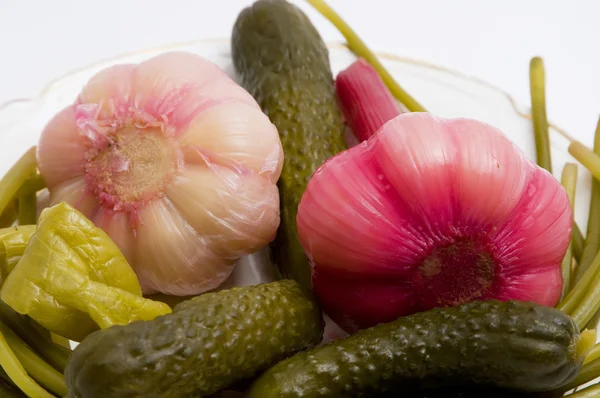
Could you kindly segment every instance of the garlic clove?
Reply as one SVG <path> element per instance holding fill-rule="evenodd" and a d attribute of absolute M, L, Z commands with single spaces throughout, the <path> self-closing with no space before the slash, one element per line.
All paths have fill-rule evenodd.
<path fill-rule="evenodd" d="M 99 203 L 94 195 L 88 192 L 86 181 L 84 177 L 75 177 L 57 185 L 52 189 L 48 204 L 50 207 L 58 204 L 61 202 L 66 202 L 73 205 L 76 208 L 89 219 L 93 219 L 93 218 L 100 207 Z"/>
<path fill-rule="evenodd" d="M 405 114 L 397 117 L 382 126 L 373 143 L 373 156 L 381 168 L 381 172 L 391 186 L 390 192 L 398 192 L 402 205 L 397 207 L 403 212 L 408 214 L 409 218 L 416 217 L 427 222 L 421 225 L 433 239 L 439 238 L 448 232 L 449 223 L 456 217 L 452 192 L 454 166 L 457 162 L 459 148 L 454 145 L 445 125 L 436 118 L 423 114 L 414 114 L 410 118 Z"/>
<path fill-rule="evenodd" d="M 199 103 L 206 101 L 202 95 L 205 88 L 213 82 L 224 79 L 231 80 L 223 71 L 214 64 L 194 54 L 179 52 L 172 52 L 159 55 L 139 64 L 136 70 L 133 83 L 133 89 L 135 94 L 134 105 L 141 115 L 145 113 L 156 118 L 161 118 L 165 125 L 170 129 L 167 134 L 177 136 L 182 133 L 189 122 L 196 114 Z"/>
<path fill-rule="evenodd" d="M 94 75 L 83 88 L 78 98 L 77 103 L 82 104 L 98 104 L 98 117 L 105 118 L 118 114 L 123 115 L 129 111 L 129 107 L 132 100 L 134 74 L 137 66 L 133 64 L 122 64 L 113 66 L 103 70 Z"/>
<path fill-rule="evenodd" d="M 95 216 L 91 219 L 95 225 L 103 229 L 111 238 L 118 247 L 127 260 L 129 264 L 135 264 L 136 262 L 134 256 L 135 252 L 134 247 L 135 243 L 133 227 L 138 223 L 136 219 L 130 220 L 131 216 L 126 213 L 112 211 L 100 206 Z"/>
<path fill-rule="evenodd" d="M 86 139 L 79 132 L 75 123 L 75 111 L 73 107 L 68 107 L 63 110 L 54 116 L 45 128 L 45 132 L 41 137 L 38 146 L 38 166 L 48 187 L 52 188 L 57 184 L 61 182 L 84 174 L 85 163 L 86 161 L 85 156 L 87 148 L 86 143 Z"/>
<path fill-rule="evenodd" d="M 467 220 L 476 220 L 493 225 L 503 222 L 515 209 L 521 196 L 527 188 L 534 166 L 526 161 L 523 153 L 516 148 L 500 131 L 489 125 L 461 119 L 446 121 L 445 125 L 450 131 L 448 135 L 454 142 L 454 146 L 458 148 L 454 170 L 452 189 L 457 202 L 460 203 L 460 217 Z"/>
<path fill-rule="evenodd" d="M 219 257 L 211 251 L 205 237 L 199 235 L 182 217 L 169 199 L 163 198 L 152 202 L 139 211 L 140 222 L 135 229 L 135 254 L 136 262 L 134 268 L 139 277 L 144 294 L 152 294 L 158 292 L 175 295 L 190 295 L 199 294 L 215 288 L 227 278 L 233 269 L 233 263 Z"/>
<path fill-rule="evenodd" d="M 559 299 L 562 282 L 561 270 L 553 264 L 545 263 L 526 272 L 522 272 L 511 275 L 504 275 L 501 279 L 497 281 L 493 291 L 488 295 L 493 298 L 501 300 L 508 300 L 531 301 L 533 297 L 540 304 L 554 307 Z"/>
<path fill-rule="evenodd" d="M 363 151 L 359 156 L 348 156 L 343 153 L 327 161 L 324 166 L 316 171 L 310 182 L 310 189 L 306 191 L 301 201 L 297 225 L 302 245 L 310 257 L 318 260 L 319 265 L 353 273 L 383 273 L 402 274 L 410 271 L 410 267 L 405 267 L 401 264 L 412 264 L 420 257 L 425 247 L 424 238 L 406 219 L 396 204 L 397 195 L 391 192 L 390 184 L 374 166 L 373 160 L 368 152 Z M 362 147 L 367 147 L 365 142 Z"/>
<path fill-rule="evenodd" d="M 279 197 L 277 188 L 274 184 L 250 171 L 241 175 L 228 168 L 215 165 L 209 167 L 189 165 L 182 173 L 174 177 L 171 184 L 167 187 L 166 194 L 187 222 L 201 235 L 205 238 L 209 248 L 223 258 L 235 259 L 254 252 L 268 244 L 274 237 L 274 232 L 279 224 Z"/>
<path fill-rule="evenodd" d="M 190 123 L 180 142 L 186 161 L 198 164 L 214 163 L 230 167 L 241 171 L 247 167 L 262 176 L 268 177 L 271 182 L 276 182 L 279 177 L 283 163 L 283 152 L 277 130 L 265 114 L 256 111 L 255 107 L 238 103 L 234 113 L 228 103 L 223 103 L 206 110 Z"/>
<path fill-rule="evenodd" d="M 507 220 L 494 231 L 492 237 L 497 255 L 503 266 L 501 275 L 517 285 L 527 286 L 523 291 L 522 297 L 539 302 L 538 295 L 542 292 L 546 292 L 543 304 L 552 306 L 556 305 L 560 297 L 562 282 L 560 275 L 560 270 L 557 266 L 560 262 L 569 243 L 572 219 L 563 215 L 570 213 L 569 201 L 563 188 L 556 183 L 554 177 L 542 169 L 535 169 L 526 192 L 514 211 Z M 541 278 L 541 274 L 547 275 L 548 279 Z M 551 277 L 556 272 L 559 277 Z M 535 279 L 530 274 L 538 275 Z"/>

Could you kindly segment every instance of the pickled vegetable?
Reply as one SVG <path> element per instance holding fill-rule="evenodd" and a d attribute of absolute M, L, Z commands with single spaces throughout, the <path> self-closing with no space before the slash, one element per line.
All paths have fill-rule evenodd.
<path fill-rule="evenodd" d="M 361 331 L 345 339 L 301 353 L 279 363 L 260 376 L 250 389 L 248 398 L 326 397 L 373 397 L 381 393 L 406 395 L 415 390 L 476 384 L 535 392 L 557 389 L 572 381 L 580 371 L 584 357 L 593 345 L 596 336 L 594 332 L 585 331 L 581 336 L 575 323 L 565 314 L 555 309 L 530 303 L 489 301 L 468 303 L 457 307 L 439 308 L 405 317 Z"/>
<path fill-rule="evenodd" d="M 10 272 L 15 268 L 25 249 L 36 229 L 36 225 L 26 225 L 22 226 L 17 226 L 0 229 L 0 240 L 4 246 L 6 259 L 6 269 L 0 272 L 0 287 Z"/>
<path fill-rule="evenodd" d="M 305 253 L 298 239 L 296 220 L 298 205 L 309 181 L 316 169 L 332 156 L 345 149 L 343 117 L 338 106 L 327 48 L 319 34 L 306 15 L 297 7 L 284 0 L 259 0 L 239 14 L 234 27 L 232 37 L 232 55 L 234 66 L 242 84 L 253 96 L 278 129 L 285 156 L 281 177 L 278 182 L 281 201 L 281 222 L 276 239 L 272 246 L 273 256 L 283 276 L 294 279 L 310 290 L 310 267 Z"/>
<path fill-rule="evenodd" d="M 321 312 L 307 293 L 294 281 L 284 280 L 267 284 L 230 289 L 195 297 L 176 306 L 172 314 L 159 317 L 152 321 L 135 322 L 125 326 L 117 326 L 91 334 L 74 350 L 65 374 L 70 398 L 171 397 L 200 397 L 212 394 L 238 381 L 246 379 L 300 350 L 315 346 L 321 339 L 323 331 Z"/>
<path fill-rule="evenodd" d="M 471 119 L 444 119 L 425 113 L 404 113 L 387 122 L 367 143 L 352 148 L 326 162 L 311 179 L 299 205 L 297 222 L 300 240 L 312 261 L 313 289 L 326 313 L 341 327 L 350 332 L 438 306 L 458 305 L 471 300 L 518 300 L 553 306 L 558 303 L 562 291 L 561 262 L 569 246 L 572 222 L 572 210 L 565 190 L 551 174 L 532 163 L 502 132 L 487 124 Z"/>
<path fill-rule="evenodd" d="M 166 304 L 142 298 L 140 286 L 135 274 L 117 247 L 100 228 L 96 227 L 80 213 L 68 204 L 62 203 L 42 211 L 37 229 L 16 267 L 9 275 L 0 292 L 1 299 L 18 313 L 29 316 L 54 333 L 78 341 L 98 327 L 104 328 L 116 324 L 125 324 L 138 319 L 148 320 L 171 311 Z"/>
<path fill-rule="evenodd" d="M 196 295 L 216 288 L 227 279 L 238 259 L 261 249 L 274 239 L 279 222 L 279 197 L 276 185 L 283 162 L 283 153 L 277 131 L 252 97 L 215 64 L 193 53 L 172 52 L 153 57 L 138 64 L 114 65 L 98 72 L 87 82 L 73 102 L 51 120 L 40 135 L 38 156 L 40 173 L 48 184 L 51 205 L 64 201 L 74 206 L 109 235 L 125 256 L 137 275 L 144 294 Z"/>

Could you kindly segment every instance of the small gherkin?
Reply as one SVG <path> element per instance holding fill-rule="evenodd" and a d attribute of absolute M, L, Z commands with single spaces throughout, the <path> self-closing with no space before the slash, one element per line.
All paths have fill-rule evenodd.
<path fill-rule="evenodd" d="M 570 317 L 557 309 L 526 302 L 509 301 L 503 302 L 491 300 L 470 302 L 456 307 L 438 308 L 404 317 L 360 331 L 349 337 L 300 353 L 280 362 L 262 374 L 251 386 L 246 398 L 348 397 L 380 397 L 433 398 L 437 396 L 431 389 L 441 389 L 444 398 L 457 397 L 518 397 L 522 395 L 497 389 L 536 393 L 562 389 L 578 375 L 584 358 L 594 344 L 596 332 L 579 333 L 578 327 Z M 491 393 L 477 395 L 478 386 Z M 453 395 L 451 389 L 465 387 Z M 553 393 L 532 396 L 552 397 Z M 469 386 L 474 389 L 474 395 L 467 390 Z"/>
<path fill-rule="evenodd" d="M 327 47 L 307 16 L 297 7 L 284 0 L 260 0 L 241 12 L 234 26 L 232 37 L 232 51 L 233 63 L 241 85 L 252 94 L 279 131 L 284 153 L 284 165 L 278 185 L 281 199 L 281 224 L 272 247 L 274 259 L 284 277 L 294 279 L 310 290 L 310 267 L 297 233 L 296 218 L 299 202 L 313 173 L 327 160 L 347 148 L 344 138 L 345 127 L 337 100 Z"/>
<path fill-rule="evenodd" d="M 296 352 L 316 345 L 321 341 L 323 330 L 321 312 L 308 293 L 291 279 L 253 286 L 234 288 L 214 293 L 207 293 L 176 305 L 172 314 L 158 317 L 151 321 L 139 321 L 123 326 L 115 326 L 90 334 L 73 352 L 66 369 L 65 376 L 70 398 L 118 398 L 131 397 L 158 398 L 201 397 L 213 394 L 237 382 L 246 380 Z"/>

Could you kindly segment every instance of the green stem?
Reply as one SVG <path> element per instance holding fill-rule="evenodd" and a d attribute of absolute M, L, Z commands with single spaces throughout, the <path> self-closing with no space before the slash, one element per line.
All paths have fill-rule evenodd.
<path fill-rule="evenodd" d="M 545 71 L 543 61 L 540 57 L 533 57 L 530 62 L 530 79 L 531 109 L 536 147 L 537 161 L 538 165 L 552 173 L 552 168 L 549 133 L 549 128 L 546 113 L 545 82 Z"/>
<path fill-rule="evenodd" d="M 3 382 L 8 385 L 13 387 L 17 387 L 16 386 L 12 381 L 8 375 L 0 365 L 0 382 Z"/>
<path fill-rule="evenodd" d="M 582 258 L 583 252 L 584 250 L 585 240 L 579 227 L 575 222 L 573 225 L 572 235 L 571 237 L 573 257 L 578 261 Z"/>
<path fill-rule="evenodd" d="M 584 145 L 577 141 L 573 141 L 569 146 L 568 150 L 571 155 L 577 160 L 587 169 L 588 169 L 595 179 L 600 180 L 600 156 L 596 154 Z"/>
<path fill-rule="evenodd" d="M 29 376 L 10 346 L 4 335 L 3 327 L 0 331 L 0 365 L 5 371 L 13 382 L 29 397 L 44 398 L 54 398 L 52 394 L 49 393 L 41 387 Z"/>
<path fill-rule="evenodd" d="M 32 236 L 36 231 L 36 225 L 19 225 L 21 226 L 9 227 L 0 229 L 0 240 L 3 244 L 6 252 L 6 262 L 7 260 L 6 272 L 9 273 L 13 270 L 21 256 L 22 256 Z"/>
<path fill-rule="evenodd" d="M 35 380 L 50 391 L 62 397 L 67 395 L 68 391 L 64 381 L 63 375 L 45 362 L 15 334 L 4 323 L 0 321 L 0 332 L 18 360 L 29 375 Z"/>
<path fill-rule="evenodd" d="M 16 206 L 15 201 L 10 201 L 7 206 L 4 210 L 0 215 L 0 228 L 10 227 L 16 221 L 17 215 L 17 210 Z"/>
<path fill-rule="evenodd" d="M 36 328 L 31 319 L 17 313 L 6 304 L 0 300 L 0 320 L 4 323 L 28 345 L 58 371 L 63 373 L 68 361 L 69 357 L 71 351 L 55 343 L 51 340 L 50 333 L 43 333 L 40 329 Z"/>
<path fill-rule="evenodd" d="M 600 344 L 595 344 L 588 354 L 585 358 L 584 363 L 585 364 L 592 361 L 597 359 L 600 358 Z"/>
<path fill-rule="evenodd" d="M 18 198 L 18 225 L 28 225 L 36 223 L 37 213 L 37 200 L 36 193 L 28 193 L 30 194 L 23 195 Z"/>
<path fill-rule="evenodd" d="M 571 312 L 570 314 L 581 330 L 583 329 L 594 315 L 600 308 L 600 278 L 598 274 L 598 259 L 600 256 L 600 252 L 593 261 L 592 265 L 584 275 L 579 283 L 575 287 L 573 291 L 580 289 L 585 293 L 579 302 Z M 590 276 L 591 283 L 587 282 L 588 288 L 584 289 L 579 286 L 584 284 L 585 280 L 588 276 L 588 271 L 596 271 Z"/>
<path fill-rule="evenodd" d="M 2 214 L 19 190 L 24 184 L 28 178 L 33 177 L 36 173 L 37 162 L 36 161 L 36 148 L 32 147 L 16 162 L 0 181 L 0 214 Z"/>
<path fill-rule="evenodd" d="M 323 0 L 306 0 L 312 6 L 335 26 L 346 39 L 349 49 L 358 56 L 363 58 L 375 68 L 386 85 L 395 98 L 408 108 L 412 112 L 426 112 L 425 108 L 399 85 L 375 55 L 345 21 Z"/>
<path fill-rule="evenodd" d="M 562 173 L 561 182 L 568 196 L 574 214 L 574 209 L 576 190 L 578 170 L 577 169 L 577 165 L 573 163 L 566 163 Z M 565 255 L 561 264 L 561 270 L 563 282 L 561 297 L 561 301 L 566 296 L 570 288 L 572 257 L 572 243 L 570 243 L 568 247 Z"/>
<path fill-rule="evenodd" d="M 588 268 L 593 260 L 593 259 L 600 249 L 600 181 L 592 177 L 592 185 L 590 206 L 584 251 L 580 261 L 580 264 L 574 278 L 574 283 L 580 280 L 582 275 Z M 593 150 L 596 155 L 600 155 L 600 120 L 599 118 L 595 133 Z"/>
<path fill-rule="evenodd" d="M 41 175 L 37 174 L 26 180 L 16 194 L 16 198 L 24 195 L 35 194 L 40 191 L 46 188 L 46 184 Z"/>
<path fill-rule="evenodd" d="M 590 286 L 597 283 L 596 279 L 597 275 L 600 270 L 600 252 L 593 260 L 592 264 L 584 274 L 579 283 L 578 282 L 565 298 L 561 301 L 557 307 L 560 310 L 568 314 L 572 315 L 573 313 L 581 302 L 590 288 Z"/>

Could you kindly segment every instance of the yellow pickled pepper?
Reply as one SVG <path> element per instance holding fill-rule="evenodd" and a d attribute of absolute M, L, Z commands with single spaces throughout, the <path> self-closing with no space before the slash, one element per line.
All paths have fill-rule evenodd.
<path fill-rule="evenodd" d="M 104 232 L 73 207 L 63 202 L 42 211 L 36 231 L 16 266 L 8 276 L 0 291 L 0 298 L 17 312 L 30 317 L 52 332 L 75 341 L 80 341 L 94 330 L 117 324 L 126 324 L 136 320 L 148 320 L 172 312 L 166 304 L 143 298 L 137 277 L 116 245 Z"/>

